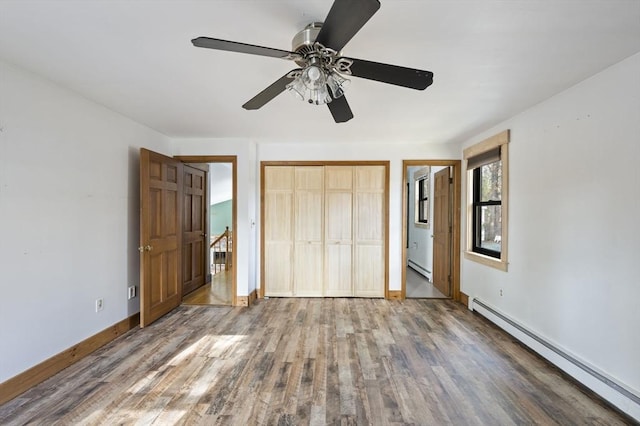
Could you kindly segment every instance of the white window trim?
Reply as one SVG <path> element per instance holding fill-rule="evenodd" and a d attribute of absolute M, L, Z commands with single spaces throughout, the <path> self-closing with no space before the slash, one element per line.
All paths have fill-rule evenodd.
<path fill-rule="evenodd" d="M 510 139 L 510 131 L 506 130 L 467 148 L 463 150 L 464 168 L 466 170 L 466 162 L 470 158 L 500 146 L 501 152 L 500 154 L 502 163 L 502 185 L 501 208 L 502 212 L 501 243 L 501 256 L 499 259 L 472 251 L 473 237 L 473 181 L 472 170 L 467 170 L 466 179 L 467 192 L 466 237 L 466 246 L 464 254 L 465 259 L 477 262 L 506 272 L 508 267 L 508 205 L 509 159 L 508 150 Z"/>

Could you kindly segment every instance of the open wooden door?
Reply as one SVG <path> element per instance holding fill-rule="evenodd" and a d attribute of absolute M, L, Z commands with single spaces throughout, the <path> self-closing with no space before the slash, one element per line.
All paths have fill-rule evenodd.
<path fill-rule="evenodd" d="M 436 288 L 446 296 L 451 296 L 451 289 L 450 246 L 451 242 L 450 203 L 450 168 L 447 167 L 435 174 L 434 185 L 434 206 L 433 229 L 433 283 Z"/>
<path fill-rule="evenodd" d="M 183 164 L 179 161 L 142 148 L 140 152 L 140 188 L 141 200 L 140 233 L 140 326 L 145 327 L 179 305 L 182 299 L 182 262 L 181 255 L 182 235 L 181 228 L 182 218 Z"/>
<path fill-rule="evenodd" d="M 207 240 L 206 216 L 207 196 L 208 192 L 207 185 L 208 164 L 197 165 L 184 165 L 184 191 L 183 240 L 183 282 L 182 291 L 184 296 L 205 284 L 209 262 L 209 244 Z"/>

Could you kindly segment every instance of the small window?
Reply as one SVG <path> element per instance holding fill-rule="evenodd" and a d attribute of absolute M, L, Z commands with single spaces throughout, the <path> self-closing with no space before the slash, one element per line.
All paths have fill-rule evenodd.
<path fill-rule="evenodd" d="M 428 176 L 419 179 L 416 183 L 417 189 L 416 193 L 417 195 L 417 207 L 418 205 L 416 221 L 419 223 L 429 224 L 429 180 Z"/>
<path fill-rule="evenodd" d="M 467 249 L 465 253 L 465 258 L 507 271 L 507 222 L 508 152 L 509 132 L 508 130 L 464 150 L 464 157 L 467 162 L 468 179 L 467 184 L 468 192 L 467 225 Z"/>
<path fill-rule="evenodd" d="M 473 208 L 472 212 L 473 228 L 473 251 L 497 258 L 501 258 L 502 210 L 501 192 L 502 184 L 502 161 L 498 160 L 473 169 Z"/>
<path fill-rule="evenodd" d="M 430 167 L 428 166 L 419 169 L 414 172 L 413 177 L 415 186 L 414 197 L 414 221 L 415 225 L 424 228 L 428 228 L 430 224 Z"/>

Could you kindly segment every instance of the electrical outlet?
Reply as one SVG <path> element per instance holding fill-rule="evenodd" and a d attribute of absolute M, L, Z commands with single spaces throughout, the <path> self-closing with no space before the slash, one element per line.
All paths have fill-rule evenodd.
<path fill-rule="evenodd" d="M 503 291 L 501 288 L 499 291 L 500 296 L 503 296 Z"/>
<path fill-rule="evenodd" d="M 102 311 L 104 307 L 104 303 L 102 298 L 97 298 L 95 302 L 95 308 L 96 312 Z"/>
<path fill-rule="evenodd" d="M 129 300 L 135 298 L 136 296 L 136 286 L 131 286 L 129 287 L 128 288 L 128 298 Z"/>

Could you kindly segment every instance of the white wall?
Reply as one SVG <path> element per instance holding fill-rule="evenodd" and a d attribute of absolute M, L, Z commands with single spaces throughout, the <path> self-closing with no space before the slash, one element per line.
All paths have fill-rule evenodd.
<path fill-rule="evenodd" d="M 232 167 L 231 163 L 211 163 L 209 166 L 209 183 L 210 205 L 218 204 L 218 203 L 231 200 L 233 195 L 233 190 Z"/>
<path fill-rule="evenodd" d="M 509 267 L 507 273 L 462 259 L 461 290 L 470 296 L 478 298 L 632 390 L 640 397 L 640 268 L 640 92 L 640 53 L 466 142 L 464 148 L 505 129 L 511 129 L 509 199 Z M 635 407 L 636 415 L 640 417 L 640 407 Z"/>
<path fill-rule="evenodd" d="M 403 210 L 402 202 L 405 189 L 403 185 L 403 169 L 402 160 L 411 159 L 429 160 L 444 159 L 455 159 L 460 157 L 459 147 L 454 145 L 422 144 L 401 143 L 393 141 L 387 143 L 368 143 L 364 142 L 344 143 L 258 143 L 258 161 L 330 161 L 337 160 L 352 161 L 383 160 L 390 161 L 390 203 L 389 226 L 389 290 L 401 290 L 402 256 L 402 248 L 405 244 L 405 240 L 402 234 Z"/>
<path fill-rule="evenodd" d="M 281 142 L 217 139 L 173 139 L 174 155 L 236 155 L 238 163 L 238 234 L 236 239 L 238 246 L 237 295 L 242 296 L 247 295 L 254 289 L 259 288 L 259 258 L 260 188 L 259 175 L 260 161 L 304 161 L 363 160 L 390 160 L 390 266 L 390 290 L 397 290 L 401 289 L 402 238 L 402 159 L 450 159 L 459 158 L 459 147 L 446 145 L 394 143 L 385 144 L 360 142 L 348 143 L 329 143 Z"/>
<path fill-rule="evenodd" d="M 170 143 L 166 137 L 36 76 L 0 61 L 0 214 L 0 342 L 1 347 L 0 382 L 12 377 L 63 350 L 139 311 L 139 298 L 127 301 L 127 286 L 140 284 L 137 249 L 139 232 L 139 186 L 138 170 L 139 146 L 169 153 Z M 104 310 L 96 314 L 94 301 L 98 298 L 104 298 Z"/>

